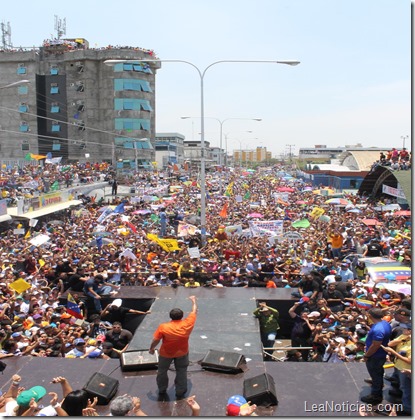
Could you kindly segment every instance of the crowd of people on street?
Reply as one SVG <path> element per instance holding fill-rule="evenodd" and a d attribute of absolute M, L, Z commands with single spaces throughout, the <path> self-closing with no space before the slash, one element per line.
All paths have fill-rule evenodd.
<path fill-rule="evenodd" d="M 247 171 L 243 168 L 208 175 L 206 180 L 207 204 L 206 225 L 201 227 L 200 186 L 196 176 L 179 174 L 161 178 L 157 172 L 149 173 L 137 180 L 136 186 L 146 190 L 146 195 L 120 196 L 113 185 L 111 198 L 101 203 L 92 200 L 76 208 L 43 218 L 34 226 L 24 225 L 25 235 L 14 235 L 14 224 L 0 236 L 0 360 L 18 356 L 117 359 L 128 346 L 133 334 L 122 326 L 127 312 L 151 316 L 150 311 L 138 311 L 125 307 L 117 295 L 122 286 L 189 288 L 257 287 L 291 289 L 293 304 L 288 313 L 291 324 L 291 344 L 305 349 L 288 351 L 285 361 L 339 363 L 366 362 L 373 383 L 370 400 L 375 403 L 379 398 L 379 365 L 368 367 L 379 354 L 383 360 L 399 360 L 393 380 L 397 397 L 401 396 L 406 412 L 410 410 L 410 376 L 411 292 L 405 289 L 378 287 L 360 258 L 385 256 L 407 267 L 411 267 L 411 215 L 375 210 L 376 205 L 394 203 L 392 197 L 384 196 L 375 203 L 353 194 L 342 194 L 342 201 L 330 202 L 327 189 L 291 175 L 281 166 L 266 170 Z M 65 183 L 65 172 L 74 180 L 84 179 L 90 183 L 113 180 L 109 164 L 71 165 L 62 173 L 62 166 L 48 165 L 42 169 L 35 166 L 1 172 L 3 198 L 47 192 L 44 184 Z M 258 316 L 264 348 L 271 348 L 279 333 L 281 321 L 278 309 L 261 302 L 253 315 Z M 13 400 L 3 405 L 3 412 L 35 412 L 37 399 L 33 390 L 20 405 L 22 393 L 17 394 L 19 380 L 15 378 L 13 388 L 5 394 Z M 390 326 L 391 331 L 383 337 L 376 351 L 366 345 L 370 340 L 379 341 L 370 334 L 379 319 Z M 76 323 L 77 317 L 60 300 L 69 293 L 86 323 Z M 93 404 L 84 401 L 79 415 L 93 415 Z M 63 387 L 65 400 L 72 391 L 63 378 L 55 378 Z M 51 403 L 57 414 L 65 406 L 54 396 Z M 127 412 L 140 409 L 138 401 L 130 397 Z M 113 297 L 115 301 L 103 308 L 102 297 Z M 166 385 L 161 373 L 157 384 L 161 393 Z M 277 360 L 271 351 L 265 351 L 265 360 Z M 188 407 L 199 409 L 192 397 Z M 184 386 L 177 391 L 181 398 L 186 392 Z M 168 354 L 166 358 L 165 371 L 170 367 Z M 366 224 L 367 219 L 376 220 L 376 224 Z M 39 237 L 47 238 L 45 242 L 37 243 Z M 295 239 L 285 233 L 297 233 Z M 154 340 L 162 340 L 159 332 Z M 25 191 L 28 182 L 33 186 Z"/>

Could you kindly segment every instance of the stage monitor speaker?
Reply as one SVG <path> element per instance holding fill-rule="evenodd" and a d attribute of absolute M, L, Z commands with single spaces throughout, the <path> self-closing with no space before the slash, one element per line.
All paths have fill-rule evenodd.
<path fill-rule="evenodd" d="M 243 372 L 242 366 L 246 363 L 244 356 L 238 353 L 226 352 L 225 351 L 209 350 L 201 362 L 202 368 L 209 370 L 227 373 L 234 373 L 234 374 Z"/>
<path fill-rule="evenodd" d="M 147 350 L 134 350 L 132 351 L 127 351 L 121 354 L 120 360 L 121 366 L 121 371 L 132 371 L 152 369 L 156 369 L 158 364 L 158 354 L 157 349 L 154 354 L 150 354 Z"/>
<path fill-rule="evenodd" d="M 251 403 L 260 406 L 266 406 L 277 405 L 278 401 L 275 389 L 275 385 L 273 377 L 266 373 L 250 378 L 246 379 L 243 384 L 243 395 L 247 401 L 251 401 Z"/>
<path fill-rule="evenodd" d="M 92 398 L 94 397 L 98 397 L 98 405 L 107 405 L 117 392 L 119 384 L 119 381 L 115 379 L 101 373 L 95 372 L 90 378 L 86 384 L 82 389 L 90 394 Z"/>

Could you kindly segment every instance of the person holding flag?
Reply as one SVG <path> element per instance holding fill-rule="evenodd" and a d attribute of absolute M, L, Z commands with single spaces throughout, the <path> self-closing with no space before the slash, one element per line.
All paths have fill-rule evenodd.
<path fill-rule="evenodd" d="M 69 293 L 68 292 L 67 301 L 67 305 L 66 312 L 78 319 L 84 319 L 86 315 L 86 308 L 84 302 L 81 301 L 78 294 L 74 294 L 73 296 Z"/>

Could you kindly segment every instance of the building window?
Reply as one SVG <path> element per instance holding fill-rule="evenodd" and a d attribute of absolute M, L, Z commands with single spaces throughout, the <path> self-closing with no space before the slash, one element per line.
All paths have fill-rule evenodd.
<path fill-rule="evenodd" d="M 58 113 L 60 112 L 60 108 L 58 104 L 55 103 L 51 105 L 51 109 L 50 112 L 53 113 Z"/>
<path fill-rule="evenodd" d="M 84 92 L 84 83 L 81 81 L 80 81 L 76 83 L 76 87 L 77 85 L 76 90 L 78 92 Z"/>
<path fill-rule="evenodd" d="M 148 111 L 152 111 L 152 108 L 149 101 L 144 99 L 128 98 L 114 98 L 114 110 L 134 110 L 138 111 L 143 110 Z"/>
<path fill-rule="evenodd" d="M 27 70 L 25 66 L 23 65 L 25 64 L 19 64 L 19 67 L 17 69 L 17 74 L 20 75 L 26 74 Z"/>
<path fill-rule="evenodd" d="M 150 120 L 141 119 L 123 118 L 116 118 L 115 121 L 115 130 L 150 130 Z"/>
<path fill-rule="evenodd" d="M 18 86 L 18 94 L 22 95 L 23 94 L 28 94 L 28 86 Z"/>
<path fill-rule="evenodd" d="M 118 63 L 114 65 L 114 72 L 130 71 L 141 72 L 149 74 L 153 74 L 153 73 L 150 66 L 146 63 Z"/>
<path fill-rule="evenodd" d="M 138 141 L 135 139 L 123 137 L 117 137 L 113 139 L 116 146 L 123 146 L 121 147 L 130 149 L 132 148 L 141 149 L 153 149 L 151 142 L 147 139 L 143 139 Z"/>
<path fill-rule="evenodd" d="M 59 70 L 58 67 L 51 67 L 50 70 L 50 75 L 57 75 L 59 74 Z"/>
<path fill-rule="evenodd" d="M 27 123 L 23 121 L 20 123 L 19 130 L 21 132 L 27 132 L 29 131 L 29 127 Z"/>
<path fill-rule="evenodd" d="M 59 122 L 55 121 L 52 122 L 51 131 L 54 132 L 59 132 L 61 131 L 61 127 Z"/>
<path fill-rule="evenodd" d="M 152 92 L 149 82 L 144 80 L 136 79 L 114 79 L 114 87 L 115 91 L 137 91 Z"/>
<path fill-rule="evenodd" d="M 29 145 L 30 147 L 29 143 L 22 143 L 21 148 L 22 151 L 28 151 L 29 149 Z"/>
<path fill-rule="evenodd" d="M 23 103 L 19 105 L 19 112 L 24 113 L 28 112 L 28 108 L 27 104 Z"/>
<path fill-rule="evenodd" d="M 58 94 L 59 92 L 59 87 L 57 86 L 51 86 L 50 93 L 53 94 Z"/>
<path fill-rule="evenodd" d="M 59 141 L 55 140 L 53 141 L 52 150 L 55 151 L 60 151 L 61 149 L 61 143 Z"/>

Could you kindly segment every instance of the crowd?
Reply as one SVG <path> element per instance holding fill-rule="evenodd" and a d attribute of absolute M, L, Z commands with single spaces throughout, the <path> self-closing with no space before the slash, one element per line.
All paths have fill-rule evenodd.
<path fill-rule="evenodd" d="M 412 155 L 410 151 L 409 151 L 404 147 L 400 150 L 393 148 L 385 154 L 381 151 L 379 158 L 372 166 L 371 170 L 373 171 L 376 167 L 381 166 L 387 166 L 394 170 L 410 170 L 412 161 Z"/>
<path fill-rule="evenodd" d="M 107 205 L 91 201 L 77 209 L 69 211 L 53 223 L 40 222 L 25 235 L 16 236 L 11 228 L 0 236 L 0 359 L 25 355 L 37 357 L 116 358 L 127 348 L 133 334 L 122 327 L 127 312 L 148 314 L 123 307 L 120 298 L 105 308 L 101 306 L 102 296 L 116 296 L 120 286 L 197 288 L 238 287 L 292 288 L 293 304 L 290 310 L 292 346 L 306 349 L 288 351 L 286 361 L 344 363 L 364 361 L 365 340 L 373 322 L 368 315 L 368 308 L 381 309 L 383 318 L 392 326 L 392 337 L 387 350 L 392 361 L 393 347 L 410 334 L 411 295 L 393 288 L 377 287 L 355 255 L 387 256 L 407 266 L 411 266 L 411 217 L 375 210 L 376 204 L 352 194 L 344 194 L 345 205 L 329 204 L 323 186 L 316 189 L 303 180 L 292 177 L 281 168 L 265 171 L 250 172 L 242 170 L 222 173 L 222 183 L 214 173 L 207 176 L 207 219 L 205 237 L 200 230 L 200 187 L 196 178 L 162 180 L 156 172 L 138 179 L 136 186 L 162 193 L 125 199 L 115 194 Z M 62 168 L 51 165 L 41 169 L 30 166 L 12 171 L 2 171 L 3 189 L 11 195 L 16 193 L 16 186 L 35 181 L 40 185 L 36 189 L 41 192 L 46 178 L 61 180 Z M 264 347 L 272 347 L 272 342 L 278 335 L 278 314 L 262 303 L 255 315 L 259 317 Z M 68 173 L 75 179 L 90 177 L 91 181 L 112 179 L 111 167 L 104 164 L 72 165 Z M 68 307 L 60 304 L 60 296 L 70 292 L 86 323 L 78 323 Z M 266 331 L 267 311 L 277 320 Z M 41 234 L 48 240 L 41 245 L 32 242 Z M 287 232 L 298 232 L 296 240 L 283 236 Z M 261 230 L 261 222 L 280 221 Z M 369 226 L 363 222 L 374 218 L 380 223 Z M 396 390 L 402 392 L 402 382 L 395 379 Z M 384 195 L 382 203 L 394 201 Z M 223 181 L 224 191 L 219 190 Z"/>

